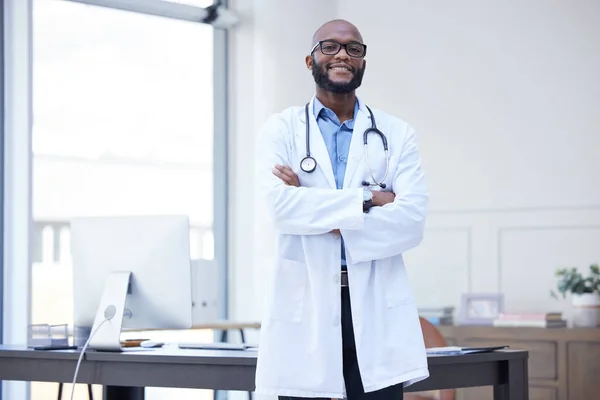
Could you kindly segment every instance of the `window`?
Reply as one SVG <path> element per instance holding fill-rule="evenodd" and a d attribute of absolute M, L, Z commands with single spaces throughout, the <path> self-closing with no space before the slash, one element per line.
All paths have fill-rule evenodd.
<path fill-rule="evenodd" d="M 74 216 L 181 213 L 191 216 L 191 258 L 213 259 L 215 250 L 213 192 L 214 117 L 213 28 L 209 25 L 183 21 L 61 0 L 33 0 L 33 192 L 32 196 L 34 227 L 32 278 L 32 323 L 72 323 L 73 309 L 68 221 Z M 32 387 L 32 400 L 56 398 L 56 384 L 34 383 Z M 177 2 L 207 7 L 213 0 L 189 0 Z M 212 340 L 212 332 L 196 332 L 194 340 Z M 78 388 L 78 398 L 88 398 L 84 387 Z M 157 388 L 151 398 L 161 399 Z M 194 391 L 190 398 L 198 398 L 198 391 Z M 184 393 L 178 393 L 177 398 L 185 399 Z"/>

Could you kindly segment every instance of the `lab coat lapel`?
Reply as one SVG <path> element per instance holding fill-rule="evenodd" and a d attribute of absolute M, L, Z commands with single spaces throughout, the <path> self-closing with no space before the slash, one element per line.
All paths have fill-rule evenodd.
<path fill-rule="evenodd" d="M 358 114 L 355 118 L 355 122 L 351 140 L 343 187 L 345 188 L 352 187 L 353 179 L 359 166 L 363 162 L 364 152 L 363 134 L 371 125 L 370 115 L 364 104 L 359 99 L 359 105 Z"/>
<path fill-rule="evenodd" d="M 317 170 L 321 169 L 329 185 L 334 190 L 336 187 L 335 179 L 329 153 L 313 112 L 314 102 L 314 96 L 309 105 L 310 143 L 310 149 L 311 155 L 317 162 L 317 169 L 312 173 L 318 173 Z M 302 140 L 302 146 L 304 149 L 306 145 L 305 118 L 305 110 L 303 106 L 300 118 L 303 123 L 303 128 L 301 136 Z"/>

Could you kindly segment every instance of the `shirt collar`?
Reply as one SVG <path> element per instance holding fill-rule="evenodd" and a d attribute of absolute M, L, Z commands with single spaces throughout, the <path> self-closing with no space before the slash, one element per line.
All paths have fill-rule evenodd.
<path fill-rule="evenodd" d="M 321 117 L 321 113 L 327 111 L 333 115 L 335 115 L 332 111 L 323 105 L 315 95 L 314 100 L 313 111 L 314 115 L 317 120 Z M 344 122 L 348 129 L 353 129 L 355 121 L 359 108 L 359 103 L 357 98 L 355 102 L 354 109 L 353 118 Z"/>

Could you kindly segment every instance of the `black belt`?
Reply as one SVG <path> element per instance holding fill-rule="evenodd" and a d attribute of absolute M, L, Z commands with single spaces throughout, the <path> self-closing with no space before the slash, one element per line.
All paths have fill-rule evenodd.
<path fill-rule="evenodd" d="M 347 270 L 342 270 L 341 273 L 341 280 L 340 278 L 341 286 L 344 287 L 348 287 L 348 279 Z"/>

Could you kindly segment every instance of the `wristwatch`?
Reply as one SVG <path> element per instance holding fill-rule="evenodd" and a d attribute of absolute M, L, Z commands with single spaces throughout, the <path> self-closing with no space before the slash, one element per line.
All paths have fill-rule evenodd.
<path fill-rule="evenodd" d="M 366 188 L 363 188 L 363 212 L 367 213 L 369 210 L 373 205 L 373 196 L 372 191 Z"/>

